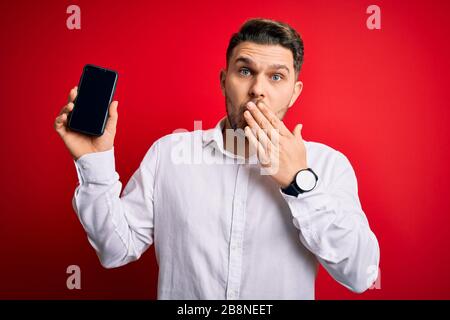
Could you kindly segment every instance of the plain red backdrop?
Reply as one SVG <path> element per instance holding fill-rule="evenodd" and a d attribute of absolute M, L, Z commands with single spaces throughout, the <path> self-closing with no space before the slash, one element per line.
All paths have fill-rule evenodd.
<path fill-rule="evenodd" d="M 245 1 L 0 1 L 0 138 L 2 149 L 0 168 L 2 177 L 0 211 L 0 298 L 52 298 L 56 299 L 129 298 L 156 298 L 157 268 L 153 246 L 138 261 L 118 269 L 108 270 L 102 268 L 72 208 L 71 201 L 77 182 L 76 171 L 72 160 L 53 128 L 54 118 L 65 103 L 69 89 L 77 84 L 84 64 L 93 63 L 118 70 L 120 75 L 116 95 L 119 102 L 118 134 L 115 144 L 117 169 L 124 185 L 138 166 L 148 148 L 158 138 L 178 128 L 193 129 L 194 120 L 203 120 L 203 128 L 210 128 L 225 114 L 224 103 L 219 86 L 219 71 L 225 64 L 225 51 L 230 37 L 246 19 L 253 17 L 273 18 L 288 22 L 301 33 L 305 44 L 305 62 L 300 77 L 304 84 L 304 92 L 284 120 L 291 129 L 299 122 L 304 124 L 303 135 L 305 139 L 325 143 L 347 154 L 357 174 L 362 205 L 381 246 L 381 288 L 357 295 L 340 286 L 323 269 L 319 272 L 316 294 L 318 299 L 450 299 L 449 246 L 450 209 L 448 149 L 449 125 L 448 81 L 450 49 L 448 16 L 450 5 L 448 1 Z M 80 266 L 82 290 L 66 289 L 66 267 L 73 264 Z M 66 7 L 75 3 L 81 7 L 81 30 L 68 30 Z M 381 7 L 381 30 L 368 30 L 366 9 L 371 3 Z"/>

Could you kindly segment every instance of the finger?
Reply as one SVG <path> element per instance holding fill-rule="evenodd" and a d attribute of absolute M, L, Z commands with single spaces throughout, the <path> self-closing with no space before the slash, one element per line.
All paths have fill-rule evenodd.
<path fill-rule="evenodd" d="M 266 155 L 270 155 L 272 148 L 271 143 L 268 137 L 264 131 L 263 129 L 258 129 L 256 132 L 256 136 L 258 140 L 262 146 Z"/>
<path fill-rule="evenodd" d="M 270 147 L 268 148 L 269 152 L 269 155 L 273 160 L 274 156 L 277 160 L 279 157 L 280 149 L 280 145 L 279 140 L 285 137 L 281 137 L 277 131 L 277 134 L 273 134 L 272 137 Z M 271 161 L 273 161 L 272 159 Z"/>
<path fill-rule="evenodd" d="M 255 135 L 265 149 L 266 151 L 268 148 L 268 144 L 272 143 L 271 142 L 267 134 L 258 124 L 253 117 L 251 113 L 247 110 L 244 112 L 244 116 L 248 124 L 255 134 Z M 274 130 L 273 127 L 272 130 Z"/>
<path fill-rule="evenodd" d="M 54 124 L 54 129 L 62 136 L 67 132 L 66 127 L 67 118 L 67 114 L 64 113 L 56 118 Z"/>
<path fill-rule="evenodd" d="M 277 117 L 266 105 L 266 104 L 261 101 L 257 104 L 257 106 L 261 112 L 268 120 L 271 124 L 273 128 L 277 129 L 280 135 L 285 135 L 290 133 L 289 129 L 285 126 L 284 122 Z"/>
<path fill-rule="evenodd" d="M 260 142 L 255 134 L 252 129 L 248 126 L 247 125 L 244 129 L 245 134 L 248 139 L 250 144 L 257 152 L 258 157 L 261 163 L 266 165 L 269 161 L 268 157 L 263 146 Z"/>
<path fill-rule="evenodd" d="M 74 103 L 72 102 L 70 102 L 62 108 L 59 114 L 60 115 L 65 114 L 63 113 L 68 113 L 72 111 L 74 107 Z"/>
<path fill-rule="evenodd" d="M 75 87 L 71 89 L 69 94 L 68 101 L 69 102 L 74 102 L 75 99 L 77 95 L 78 88 L 76 85 Z"/>
<path fill-rule="evenodd" d="M 301 132 L 302 128 L 302 124 L 297 124 L 295 128 L 294 127 L 293 135 L 294 135 L 296 139 L 302 140 L 302 136 Z"/>
<path fill-rule="evenodd" d="M 116 126 L 117 126 L 118 116 L 118 110 L 117 112 L 118 105 L 118 101 L 114 101 L 110 104 L 109 109 L 109 117 L 108 115 L 107 123 L 105 129 L 106 130 L 110 132 L 115 132 Z"/>
<path fill-rule="evenodd" d="M 250 101 L 251 102 L 247 103 L 247 108 L 251 113 L 253 117 L 258 124 L 260 128 L 264 129 L 270 132 L 274 129 L 270 122 L 263 114 L 259 109 L 254 102 Z"/>

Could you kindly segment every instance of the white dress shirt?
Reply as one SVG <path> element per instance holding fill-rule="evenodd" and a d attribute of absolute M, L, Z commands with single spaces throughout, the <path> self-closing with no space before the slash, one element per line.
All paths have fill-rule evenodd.
<path fill-rule="evenodd" d="M 315 280 L 319 263 L 341 284 L 356 292 L 362 292 L 372 285 L 378 274 L 379 250 L 377 239 L 370 228 L 359 201 L 355 174 L 347 158 L 341 153 L 323 144 L 305 141 L 308 165 L 315 171 L 319 178 L 316 188 L 297 197 L 284 194 L 270 176 L 262 175 L 255 155 L 244 164 L 242 158 L 224 150 L 222 132 L 225 117 L 213 129 L 171 134 L 158 139 L 150 148 L 121 194 L 122 186 L 115 168 L 114 148 L 108 151 L 86 154 L 75 161 L 79 182 L 73 197 L 73 206 L 102 265 L 106 268 L 118 267 L 138 259 L 150 245 L 154 244 L 159 269 L 158 286 L 158 299 L 315 299 Z M 183 149 L 191 157 L 190 161 L 180 161 Z"/>

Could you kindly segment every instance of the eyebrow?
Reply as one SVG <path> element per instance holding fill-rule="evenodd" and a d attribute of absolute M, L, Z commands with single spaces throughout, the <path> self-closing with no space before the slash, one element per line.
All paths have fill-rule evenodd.
<path fill-rule="evenodd" d="M 249 65 L 255 65 L 255 62 L 251 59 L 247 57 L 242 56 L 238 56 L 240 57 L 236 58 L 235 63 L 242 62 Z M 276 69 L 283 69 L 287 70 L 288 74 L 290 72 L 289 68 L 286 65 L 282 64 L 273 64 L 269 66 L 269 68 Z"/>

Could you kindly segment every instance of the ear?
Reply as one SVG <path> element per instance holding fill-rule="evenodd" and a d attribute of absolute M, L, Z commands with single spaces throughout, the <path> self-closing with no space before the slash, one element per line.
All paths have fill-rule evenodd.
<path fill-rule="evenodd" d="M 302 91 L 303 87 L 303 83 L 301 81 L 297 81 L 295 84 L 294 89 L 293 96 L 292 94 L 291 100 L 288 107 L 289 109 L 292 106 L 300 95 Z"/>
<path fill-rule="evenodd" d="M 220 73 L 219 77 L 221 90 L 223 95 L 225 96 L 225 84 L 226 74 L 226 70 L 224 69 L 223 68 L 220 72 Z"/>

